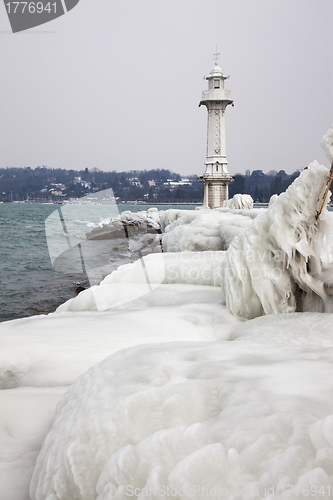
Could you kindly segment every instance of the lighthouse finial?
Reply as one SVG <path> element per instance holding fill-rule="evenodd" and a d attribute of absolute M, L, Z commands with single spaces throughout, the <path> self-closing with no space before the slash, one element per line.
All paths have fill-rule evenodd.
<path fill-rule="evenodd" d="M 221 54 L 217 52 L 217 44 L 216 46 L 216 52 L 217 53 L 213 54 L 215 61 L 215 65 L 218 65 L 218 60 L 220 55 Z"/>

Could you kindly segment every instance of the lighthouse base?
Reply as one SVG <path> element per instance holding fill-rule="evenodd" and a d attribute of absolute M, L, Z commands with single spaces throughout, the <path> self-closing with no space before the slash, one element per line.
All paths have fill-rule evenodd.
<path fill-rule="evenodd" d="M 232 177 L 230 174 L 217 176 L 209 175 L 210 174 L 199 177 L 199 181 L 204 183 L 204 200 L 203 205 L 205 208 L 209 208 L 213 209 L 223 207 L 226 200 L 227 202 L 229 198 L 228 191 L 228 184 L 232 181 Z"/>

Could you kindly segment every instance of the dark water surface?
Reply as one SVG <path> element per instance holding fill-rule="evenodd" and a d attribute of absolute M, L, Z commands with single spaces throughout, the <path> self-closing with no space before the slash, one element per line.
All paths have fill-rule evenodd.
<path fill-rule="evenodd" d="M 75 275 L 60 273 L 53 270 L 50 259 L 45 234 L 45 220 L 55 209 L 55 205 L 29 204 L 0 204 L 0 284 L 0 321 L 14 319 L 54 311 L 56 307 L 76 294 L 76 287 L 75 282 L 84 280 L 83 274 Z"/>
<path fill-rule="evenodd" d="M 5 203 L 0 205 L 0 322 L 38 314 L 46 314 L 53 311 L 61 304 L 76 295 L 81 286 L 88 288 L 89 284 L 86 274 L 77 271 L 61 272 L 52 267 L 45 231 L 45 220 L 58 209 L 56 205 L 40 204 L 25 204 Z M 80 236 L 96 225 L 96 220 L 91 222 L 85 217 L 80 220 L 75 220 Z M 134 212 L 142 210 L 147 210 L 150 206 L 130 205 L 121 205 L 116 208 L 121 212 L 127 210 Z M 194 209 L 194 206 L 158 206 L 159 210 L 164 210 L 170 208 Z M 105 210 L 98 222 L 106 221 L 107 217 Z"/>

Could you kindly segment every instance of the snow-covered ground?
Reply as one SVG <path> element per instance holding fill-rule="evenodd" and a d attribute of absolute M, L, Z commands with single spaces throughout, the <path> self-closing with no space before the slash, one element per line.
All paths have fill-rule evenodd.
<path fill-rule="evenodd" d="M 274 201 L 268 211 L 228 210 L 166 211 L 153 217 L 162 226 L 164 254 L 151 254 L 134 263 L 121 267 L 95 286 L 64 304 L 53 314 L 8 322 L 0 324 L 0 426 L 0 500 L 102 500 L 136 498 L 173 498 L 247 500 L 294 498 L 328 499 L 333 497 L 333 314 L 317 311 L 330 310 L 332 257 L 330 235 L 332 220 L 326 209 L 316 222 L 315 211 L 328 174 L 328 170 L 315 164 L 304 171 L 293 187 Z M 267 271 L 255 283 L 251 277 L 251 260 L 243 248 L 252 249 L 259 269 L 270 251 L 271 276 Z M 313 299 L 315 304 L 310 313 L 305 306 Z M 281 312 L 281 303 L 295 306 Z M 226 268 L 233 277 L 225 281 Z M 273 270 L 280 269 L 281 283 Z M 240 267 L 246 268 L 250 275 L 239 272 Z"/>

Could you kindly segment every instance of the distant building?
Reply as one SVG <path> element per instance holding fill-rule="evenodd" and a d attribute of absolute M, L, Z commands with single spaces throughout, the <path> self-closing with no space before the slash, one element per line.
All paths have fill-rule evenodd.
<path fill-rule="evenodd" d="M 186 178 L 182 178 L 182 180 L 180 181 L 173 181 L 172 179 L 168 179 L 164 184 L 166 186 L 174 188 L 192 184 L 190 180 Z"/>
<path fill-rule="evenodd" d="M 129 181 L 131 185 L 135 186 L 142 187 L 140 182 L 138 178 L 136 177 L 132 178 L 129 178 Z"/>
<path fill-rule="evenodd" d="M 229 104 L 234 105 L 229 90 L 225 90 L 224 85 L 225 81 L 228 77 L 223 75 L 222 69 L 218 66 L 216 61 L 214 68 L 206 78 L 208 81 L 208 90 L 203 91 L 201 100 L 198 106 L 205 105 L 208 111 L 207 142 L 206 160 L 205 164 L 206 168 L 204 175 L 198 179 L 204 183 L 204 207 L 209 208 L 218 208 L 222 206 L 224 201 L 228 200 L 228 186 L 232 178 L 227 169 L 225 131 L 225 112 L 226 108 Z"/>
<path fill-rule="evenodd" d="M 52 189 L 51 191 L 50 189 L 50 194 L 54 196 L 66 196 L 61 192 L 63 191 L 57 190 Z"/>

